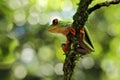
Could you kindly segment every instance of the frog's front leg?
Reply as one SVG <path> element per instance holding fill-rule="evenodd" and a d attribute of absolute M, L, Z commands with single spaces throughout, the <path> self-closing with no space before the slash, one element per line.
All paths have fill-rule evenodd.
<path fill-rule="evenodd" d="M 70 27 L 68 27 L 69 33 L 66 35 L 67 39 L 66 43 L 63 43 L 62 45 L 62 49 L 64 52 L 68 51 L 71 41 L 69 40 L 68 35 L 70 33 L 75 36 L 76 34 L 76 32 L 74 28 Z M 83 41 L 83 40 L 85 36 L 85 32 L 83 27 L 81 30 L 80 28 L 80 42 Z M 81 51 L 84 53 L 86 52 L 82 51 L 83 50 L 85 50 L 81 48 L 80 52 Z"/>
<path fill-rule="evenodd" d="M 63 51 L 66 52 L 68 51 L 68 45 L 64 43 L 61 45 Z"/>
<path fill-rule="evenodd" d="M 62 45 L 62 49 L 64 52 L 68 51 L 69 47 L 71 43 L 71 41 L 68 37 L 69 32 L 70 33 L 75 36 L 76 34 L 76 33 L 75 29 L 71 27 L 67 27 L 68 33 L 66 36 L 67 38 L 66 43 L 63 43 Z"/>
<path fill-rule="evenodd" d="M 68 29 L 69 33 L 70 33 L 75 36 L 76 34 L 76 32 L 74 28 L 70 27 L 68 27 Z"/>
<path fill-rule="evenodd" d="M 81 28 L 80 31 L 80 41 L 84 41 L 83 40 L 85 36 L 85 32 L 84 28 Z M 75 36 L 76 34 L 76 32 L 74 28 L 70 27 L 68 27 L 69 33 L 70 33 Z"/>
<path fill-rule="evenodd" d="M 63 51 L 66 52 L 68 51 L 70 43 L 69 39 L 67 37 L 66 43 L 63 43 L 61 46 Z"/>

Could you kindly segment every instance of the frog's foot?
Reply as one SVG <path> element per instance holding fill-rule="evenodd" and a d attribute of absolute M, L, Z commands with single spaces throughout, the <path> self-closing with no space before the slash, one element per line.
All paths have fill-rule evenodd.
<path fill-rule="evenodd" d="M 82 45 L 84 44 L 78 44 L 76 48 L 76 50 L 79 54 L 84 55 L 90 52 Z"/>
<path fill-rule="evenodd" d="M 83 40 L 85 36 L 85 31 L 83 27 L 81 30 L 80 28 L 80 41 L 84 41 Z"/>
<path fill-rule="evenodd" d="M 61 45 L 63 51 L 65 52 L 68 51 L 68 45 L 64 43 Z"/>
<path fill-rule="evenodd" d="M 76 34 L 76 32 L 74 28 L 70 27 L 68 27 L 69 32 L 73 35 L 75 36 Z"/>
<path fill-rule="evenodd" d="M 80 43 L 76 45 L 76 50 L 78 53 L 83 55 L 88 54 L 92 52 L 93 52 L 93 48 L 92 50 L 87 44 L 82 41 L 80 42 L 78 42 Z"/>

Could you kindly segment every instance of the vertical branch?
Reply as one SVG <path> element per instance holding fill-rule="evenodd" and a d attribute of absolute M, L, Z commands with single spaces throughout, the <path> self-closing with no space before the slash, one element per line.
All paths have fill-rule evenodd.
<path fill-rule="evenodd" d="M 81 0 L 78 6 L 78 7 L 77 11 L 73 17 L 74 23 L 73 21 L 73 25 L 76 30 L 80 30 L 80 28 L 82 28 L 87 20 L 88 16 L 87 11 L 89 4 L 93 1 L 91 0 Z"/>
<path fill-rule="evenodd" d="M 74 36 L 70 34 L 68 36 L 69 40 L 71 40 L 73 42 L 72 45 L 70 43 L 70 46 L 69 51 L 65 53 L 66 55 L 66 57 L 63 68 L 64 74 L 64 80 L 71 80 L 71 77 L 73 73 L 75 65 L 75 63 L 77 59 L 77 55 L 78 55 L 75 50 L 75 49 L 71 49 L 71 47 L 73 44 L 73 48 L 76 47 L 76 43 L 80 42 L 79 41 L 79 34 L 80 36 L 79 31 L 83 26 L 84 28 L 85 21 L 86 23 L 88 16 L 87 11 L 89 4 L 93 1 L 91 0 L 80 0 L 77 11 L 73 17 L 74 22 L 72 23 L 74 24 L 72 24 L 76 31 L 77 36 Z"/>
<path fill-rule="evenodd" d="M 63 69 L 64 73 L 64 80 L 71 80 L 71 79 L 75 65 L 76 57 L 75 58 L 75 53 L 68 53 L 68 57 L 67 55 L 65 60 Z"/>

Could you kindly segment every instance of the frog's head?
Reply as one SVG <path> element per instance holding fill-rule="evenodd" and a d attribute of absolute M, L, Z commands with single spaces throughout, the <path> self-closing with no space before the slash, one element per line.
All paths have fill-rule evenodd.
<path fill-rule="evenodd" d="M 52 20 L 52 24 L 49 26 L 48 31 L 54 33 L 60 33 L 64 35 L 66 35 L 68 33 L 68 29 L 66 28 L 71 26 L 71 22 L 69 21 L 60 21 L 56 18 Z"/>

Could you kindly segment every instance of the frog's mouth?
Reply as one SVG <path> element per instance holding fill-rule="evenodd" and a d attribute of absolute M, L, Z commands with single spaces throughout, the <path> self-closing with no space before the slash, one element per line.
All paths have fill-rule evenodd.
<path fill-rule="evenodd" d="M 70 31 L 66 28 L 68 27 L 53 27 L 47 30 L 50 32 L 55 33 L 60 33 L 66 36 L 69 32 Z"/>

